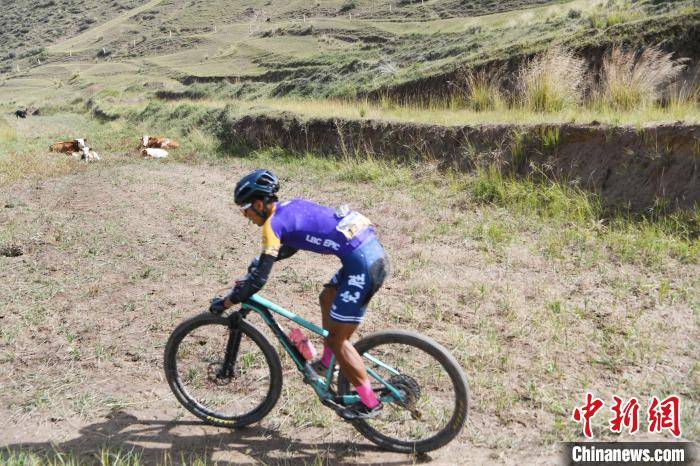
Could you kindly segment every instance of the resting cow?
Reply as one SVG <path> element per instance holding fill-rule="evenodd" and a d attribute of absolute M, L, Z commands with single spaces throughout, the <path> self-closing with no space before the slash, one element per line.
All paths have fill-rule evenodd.
<path fill-rule="evenodd" d="M 84 146 L 80 152 L 74 153 L 72 155 L 77 158 L 81 160 L 85 160 L 86 162 L 97 161 L 101 160 L 98 153 L 86 146 Z"/>
<path fill-rule="evenodd" d="M 179 147 L 178 143 L 165 137 L 147 136 L 143 136 L 142 141 L 142 146 L 146 148 L 172 148 L 174 149 Z"/>
<path fill-rule="evenodd" d="M 163 158 L 168 156 L 168 152 L 166 150 L 158 148 L 146 148 L 141 151 L 141 155 L 145 157 L 159 158 Z"/>
<path fill-rule="evenodd" d="M 75 139 L 77 140 L 59 142 L 52 144 L 48 149 L 52 152 L 60 152 L 65 153 L 82 152 L 83 148 L 87 147 L 85 139 Z"/>
<path fill-rule="evenodd" d="M 16 110 L 15 114 L 16 118 L 26 118 L 27 116 L 27 111 L 25 110 Z"/>

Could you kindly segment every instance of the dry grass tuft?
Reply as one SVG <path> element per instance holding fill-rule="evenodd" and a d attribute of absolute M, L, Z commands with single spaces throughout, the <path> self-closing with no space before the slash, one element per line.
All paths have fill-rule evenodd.
<path fill-rule="evenodd" d="M 522 65 L 518 73 L 518 88 L 522 105 L 529 110 L 539 112 L 555 112 L 575 106 L 581 101 L 586 69 L 586 64 L 584 60 L 576 56 L 571 50 L 561 46 L 554 46 L 528 62 Z"/>
<path fill-rule="evenodd" d="M 687 107 L 690 108 L 697 107 L 700 102 L 700 83 L 697 76 L 693 79 L 680 82 L 676 82 L 669 86 L 666 102 L 668 109 L 675 109 Z"/>
<path fill-rule="evenodd" d="M 685 67 L 684 60 L 674 60 L 671 53 L 665 53 L 657 47 L 650 47 L 643 49 L 640 53 L 615 47 L 603 59 L 600 85 L 596 99 L 602 105 L 618 110 L 628 110 L 648 106 L 656 102 L 660 98 L 663 87 L 674 80 Z"/>
<path fill-rule="evenodd" d="M 49 155 L 45 153 L 27 154 L 21 154 L 12 152 L 0 158 L 0 186 L 8 185 L 21 180 L 30 178 L 37 179 L 64 175 L 83 168 L 85 164 L 83 164 L 69 156 L 62 154 L 53 154 Z"/>
<path fill-rule="evenodd" d="M 7 123 L 7 121 L 2 117 L 0 117 L 0 144 L 8 144 L 15 141 L 17 137 L 15 129 Z"/>
<path fill-rule="evenodd" d="M 466 101 L 468 108 L 477 111 L 490 111 L 504 108 L 506 104 L 500 89 L 500 78 L 494 73 L 488 73 L 484 70 L 476 71 L 470 70 L 465 72 L 464 77 L 464 82 L 467 88 L 466 95 Z"/>

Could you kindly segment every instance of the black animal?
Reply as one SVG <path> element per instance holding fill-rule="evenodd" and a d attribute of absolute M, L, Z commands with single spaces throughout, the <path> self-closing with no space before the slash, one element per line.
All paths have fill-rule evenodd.
<path fill-rule="evenodd" d="M 15 114 L 16 118 L 26 118 L 27 116 L 27 111 L 25 110 L 16 110 Z"/>

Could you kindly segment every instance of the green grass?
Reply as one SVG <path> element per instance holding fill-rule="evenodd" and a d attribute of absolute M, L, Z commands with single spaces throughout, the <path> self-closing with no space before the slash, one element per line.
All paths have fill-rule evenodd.
<path fill-rule="evenodd" d="M 602 207 L 600 201 L 592 194 L 557 183 L 551 183 L 526 179 L 517 179 L 505 176 L 495 168 L 480 169 L 470 183 L 470 187 L 474 200 L 479 203 L 495 204 L 523 214 L 534 213 L 543 219 L 548 219 L 574 222 L 579 223 L 593 222 L 602 215 Z"/>
<path fill-rule="evenodd" d="M 15 129 L 6 121 L 4 117 L 0 117 L 0 145 L 6 147 L 16 142 L 17 138 L 17 134 Z"/>
<path fill-rule="evenodd" d="M 582 251 L 590 246 L 589 238 L 605 247 L 612 256 L 623 262 L 647 265 L 659 265 L 665 258 L 670 257 L 685 263 L 697 264 L 700 260 L 700 209 L 666 215 L 654 214 L 650 216 L 632 215 L 624 211 L 608 210 L 596 195 L 558 183 L 544 180 L 520 179 L 505 176 L 493 168 L 478 171 L 468 184 L 475 203 L 498 205 L 523 216 L 536 215 L 538 221 L 555 225 L 557 229 L 549 238 L 553 241 L 547 247 L 551 255 L 560 256 L 565 244 Z"/>
<path fill-rule="evenodd" d="M 476 112 L 481 112 L 499 110 L 503 110 L 506 105 L 500 86 L 500 77 L 495 73 L 489 74 L 483 70 L 481 71 L 469 71 L 465 73 L 464 82 L 466 89 L 465 95 L 466 105 L 470 109 Z M 462 102 L 457 101 L 455 102 L 450 102 L 450 107 L 460 108 L 466 106 Z"/>
<path fill-rule="evenodd" d="M 503 209 L 518 220 L 518 227 L 512 226 L 512 220 L 486 219 L 480 224 L 470 227 L 458 222 L 440 224 L 442 234 L 465 235 L 483 243 L 487 250 L 506 245 L 530 229 L 547 232 L 547 240 L 542 248 L 552 257 L 563 258 L 574 253 L 590 263 L 601 254 L 624 263 L 658 266 L 668 260 L 677 260 L 682 263 L 697 264 L 700 260 L 700 209 L 666 215 L 659 213 L 644 216 L 607 208 L 597 195 L 568 185 L 544 179 L 528 178 L 516 178 L 502 173 L 493 167 L 479 170 L 472 174 L 453 172 L 426 171 L 423 165 L 412 166 L 390 161 L 359 157 L 334 159 L 304 154 L 300 155 L 277 149 L 267 149 L 251 153 L 247 157 L 253 165 L 282 164 L 289 176 L 300 176 L 309 171 L 317 173 L 334 173 L 335 180 L 384 189 L 412 187 L 411 192 L 428 209 L 442 198 L 445 203 L 454 195 L 470 204 Z M 444 186 L 445 179 L 451 180 L 448 198 L 440 186 Z"/>

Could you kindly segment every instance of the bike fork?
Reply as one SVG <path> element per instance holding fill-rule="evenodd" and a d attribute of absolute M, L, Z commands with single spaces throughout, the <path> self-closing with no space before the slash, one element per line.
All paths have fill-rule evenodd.
<path fill-rule="evenodd" d="M 216 375 L 218 379 L 227 379 L 233 377 L 242 334 L 239 325 L 242 316 L 238 312 L 231 315 L 229 323 L 229 335 L 227 343 L 225 356 L 223 364 L 220 370 Z"/>

